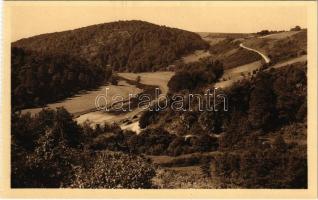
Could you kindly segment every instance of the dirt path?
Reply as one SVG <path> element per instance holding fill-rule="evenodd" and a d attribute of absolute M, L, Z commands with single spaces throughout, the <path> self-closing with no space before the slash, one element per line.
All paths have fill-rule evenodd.
<path fill-rule="evenodd" d="M 269 63 L 270 62 L 270 58 L 264 54 L 259 51 L 255 49 L 250 48 L 243 45 L 243 43 L 241 43 L 240 46 L 241 47 L 246 49 L 257 53 L 263 58 L 266 63 Z"/>
<path fill-rule="evenodd" d="M 253 75 L 253 71 L 258 69 L 262 66 L 262 62 L 261 61 L 257 61 L 252 63 L 234 68 L 227 70 L 225 70 L 223 75 L 220 80 L 224 79 L 226 80 L 217 82 L 214 86 L 217 88 L 225 88 L 230 86 L 234 83 L 245 78 L 249 78 L 252 73 Z M 267 71 L 273 68 L 275 69 L 280 68 L 295 63 L 302 62 L 306 62 L 307 60 L 307 55 L 302 56 L 278 63 L 270 67 L 263 71 Z"/>
<path fill-rule="evenodd" d="M 299 57 L 298 57 L 285 61 L 278 63 L 271 67 L 269 68 L 273 68 L 275 69 L 283 67 L 287 65 L 291 65 L 291 64 L 299 62 L 303 62 L 307 61 L 307 55 L 303 55 Z"/>

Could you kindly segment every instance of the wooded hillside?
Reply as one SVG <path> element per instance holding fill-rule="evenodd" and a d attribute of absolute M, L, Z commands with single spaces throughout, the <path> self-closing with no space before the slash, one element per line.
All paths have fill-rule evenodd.
<path fill-rule="evenodd" d="M 65 54 L 81 58 L 102 66 L 111 65 L 115 71 L 131 71 L 135 72 L 148 71 L 153 71 L 167 67 L 173 61 L 185 54 L 190 53 L 195 50 L 208 48 L 208 44 L 202 40 L 198 34 L 174 28 L 165 27 L 142 21 L 133 20 L 131 21 L 123 21 L 99 24 L 73 30 L 54 33 L 44 34 L 21 40 L 12 43 L 12 46 L 50 54 Z"/>

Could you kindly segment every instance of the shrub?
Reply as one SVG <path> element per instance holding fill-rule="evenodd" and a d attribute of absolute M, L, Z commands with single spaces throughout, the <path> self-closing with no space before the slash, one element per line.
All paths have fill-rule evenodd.
<path fill-rule="evenodd" d="M 150 164 L 145 162 L 141 157 L 123 154 L 121 153 L 100 152 L 89 161 L 92 165 L 87 168 L 79 166 L 76 170 L 75 179 L 71 186 L 75 188 L 116 188 L 152 188 L 151 180 L 155 175 L 155 170 Z"/>

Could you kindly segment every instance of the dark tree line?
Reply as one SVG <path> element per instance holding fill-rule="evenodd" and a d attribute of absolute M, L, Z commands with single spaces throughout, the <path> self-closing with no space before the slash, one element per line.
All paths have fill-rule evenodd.
<path fill-rule="evenodd" d="M 168 83 L 169 89 L 170 92 L 175 93 L 173 92 L 178 92 L 182 90 L 193 90 L 203 86 L 204 85 L 217 82 L 219 78 L 223 75 L 223 64 L 217 60 L 205 59 L 198 62 L 191 63 L 187 64 L 185 64 L 180 68 L 176 70 L 178 70 Z"/>
<path fill-rule="evenodd" d="M 283 32 L 283 30 L 279 31 L 271 30 L 263 30 L 256 33 L 256 34 L 261 36 L 265 36 L 266 35 L 278 33 Z"/>
<path fill-rule="evenodd" d="M 86 60 L 63 54 L 57 54 L 53 55 L 49 54 L 44 54 L 13 47 L 11 56 L 12 100 L 13 108 L 17 109 L 34 106 L 42 106 L 48 103 L 63 99 L 72 95 L 80 90 L 94 88 L 109 80 L 112 74 L 112 70 L 90 63 Z"/>

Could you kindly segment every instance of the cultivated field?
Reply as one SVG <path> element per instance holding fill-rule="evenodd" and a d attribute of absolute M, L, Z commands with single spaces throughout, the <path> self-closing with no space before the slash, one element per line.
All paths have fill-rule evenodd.
<path fill-rule="evenodd" d="M 174 74 L 174 72 L 148 72 L 146 73 L 118 73 L 119 76 L 130 80 L 136 80 L 139 75 L 140 77 L 140 83 L 147 85 L 152 85 L 159 86 L 160 90 L 161 90 L 162 94 L 166 94 L 168 92 L 168 88 L 167 84 L 168 82 Z"/>
<path fill-rule="evenodd" d="M 201 50 L 197 50 L 193 53 L 188 55 L 181 58 L 181 62 L 182 61 L 185 63 L 189 63 L 198 61 L 203 58 L 210 56 L 210 52 L 208 51 Z"/>
<path fill-rule="evenodd" d="M 140 133 L 139 123 L 138 121 L 140 113 L 142 112 L 142 108 L 137 108 L 132 111 L 127 113 L 116 115 L 111 114 L 100 111 L 97 111 L 86 113 L 76 118 L 77 123 L 82 123 L 88 120 L 92 124 L 100 124 L 105 122 L 110 123 L 119 123 L 122 129 L 135 131 L 136 133 Z M 170 79 L 173 76 L 174 72 L 150 72 L 148 73 L 117 73 L 121 77 L 130 80 L 136 80 L 139 75 L 140 79 L 140 83 L 147 85 L 151 85 L 158 86 L 163 94 L 165 94 L 168 92 L 168 88 L 167 84 Z"/>
<path fill-rule="evenodd" d="M 129 84 L 125 81 L 119 81 L 118 85 L 105 85 L 101 87 L 96 90 L 90 91 L 86 91 L 80 94 L 78 94 L 70 98 L 68 98 L 62 101 L 50 104 L 49 104 L 45 107 L 49 108 L 54 109 L 58 107 L 63 107 L 67 109 L 70 113 L 75 114 L 83 113 L 95 108 L 95 98 L 99 95 L 105 95 L 106 97 L 106 88 L 108 88 L 107 96 L 107 100 L 110 105 L 112 102 L 112 97 L 116 95 L 119 95 L 127 99 L 129 94 L 137 94 L 141 92 L 142 92 L 142 90 L 137 88 L 135 85 L 131 85 Z M 30 109 L 26 109 L 22 110 L 22 113 L 25 113 L 30 112 L 32 115 L 37 113 L 41 111 L 43 109 L 41 108 L 32 108 Z M 101 106 L 105 105 L 105 101 L 100 101 L 100 106 Z"/>

